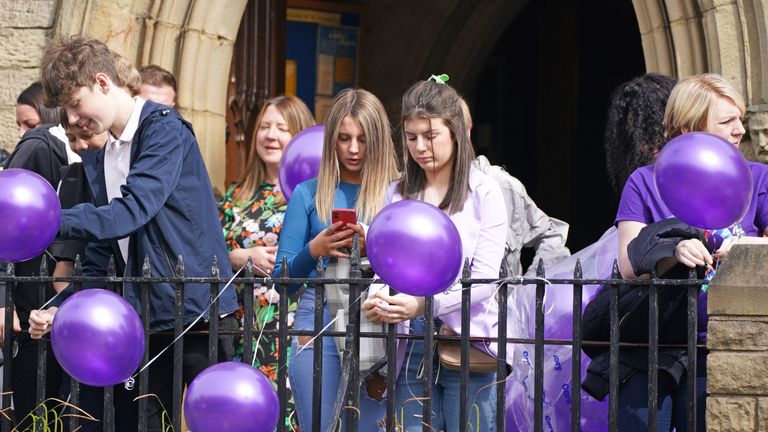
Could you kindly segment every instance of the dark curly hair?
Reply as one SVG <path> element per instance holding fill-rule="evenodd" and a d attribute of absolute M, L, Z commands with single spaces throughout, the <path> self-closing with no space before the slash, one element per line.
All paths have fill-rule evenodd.
<path fill-rule="evenodd" d="M 639 167 L 653 163 L 656 152 L 662 148 L 665 142 L 663 121 L 666 103 L 676 82 L 674 78 L 654 73 L 649 73 L 618 86 L 612 93 L 604 137 L 604 143 L 606 154 L 606 167 L 611 184 L 617 194 L 621 194 L 625 183 L 631 173 Z"/>

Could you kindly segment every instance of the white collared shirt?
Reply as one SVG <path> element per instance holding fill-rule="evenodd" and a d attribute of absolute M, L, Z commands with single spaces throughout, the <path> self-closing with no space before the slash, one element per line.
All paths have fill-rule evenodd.
<path fill-rule="evenodd" d="M 131 143 L 138 128 L 141 113 L 145 100 L 137 96 L 134 98 L 135 103 L 128 121 L 120 137 L 116 140 L 110 132 L 106 146 L 104 160 L 104 173 L 108 202 L 115 198 L 123 197 L 120 187 L 125 184 L 130 168 Z M 127 264 L 129 237 L 118 240 L 119 247 L 125 263 Z"/>

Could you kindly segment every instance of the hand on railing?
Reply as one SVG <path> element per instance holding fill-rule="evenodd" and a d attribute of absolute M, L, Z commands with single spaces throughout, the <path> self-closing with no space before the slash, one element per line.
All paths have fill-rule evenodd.
<path fill-rule="evenodd" d="M 5 308 L 0 308 L 0 347 L 2 347 L 4 343 L 5 329 Z M 20 325 L 20 321 L 16 312 L 14 308 L 13 313 L 13 331 L 17 333 L 21 331 Z"/>
<path fill-rule="evenodd" d="M 42 310 L 35 310 L 31 311 L 29 321 L 30 326 L 29 330 L 31 339 L 40 339 L 51 330 L 54 317 L 58 309 L 57 307 L 52 307 Z"/>
<path fill-rule="evenodd" d="M 273 246 L 255 246 L 257 247 L 233 249 L 229 254 L 230 261 L 234 270 L 239 269 L 245 266 L 249 257 L 251 257 L 255 273 L 266 276 L 270 276 L 274 268 L 276 260 L 277 247 Z"/>
<path fill-rule="evenodd" d="M 340 229 L 345 223 L 340 221 L 331 225 L 327 228 L 323 230 L 313 239 L 309 242 L 309 250 L 312 257 L 316 259 L 322 256 L 326 257 L 349 258 L 349 255 L 338 250 L 344 247 L 352 248 L 352 237 L 356 231 L 352 229 Z"/>
<path fill-rule="evenodd" d="M 424 313 L 424 298 L 400 293 L 393 296 L 388 295 L 382 292 L 378 292 L 372 296 L 367 298 L 363 304 L 362 309 L 367 319 L 373 323 L 397 323 L 411 319 Z"/>

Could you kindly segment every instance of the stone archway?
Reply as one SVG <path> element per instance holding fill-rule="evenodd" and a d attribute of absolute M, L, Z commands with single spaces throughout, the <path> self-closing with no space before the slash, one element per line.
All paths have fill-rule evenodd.
<path fill-rule="evenodd" d="M 225 2 L 214 0 L 131 0 L 83 1 L 63 0 L 57 9 L 53 37 L 80 34 L 95 37 L 105 41 L 110 47 L 138 65 L 156 64 L 174 73 L 178 83 L 177 107 L 184 117 L 193 124 L 214 188 L 223 189 L 225 162 L 226 93 L 234 42 L 247 0 L 232 0 Z"/>

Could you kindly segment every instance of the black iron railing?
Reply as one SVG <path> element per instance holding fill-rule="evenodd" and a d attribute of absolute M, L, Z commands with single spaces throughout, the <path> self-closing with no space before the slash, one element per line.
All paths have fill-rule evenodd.
<path fill-rule="evenodd" d="M 552 279 L 545 281 L 546 274 L 540 262 L 536 278 L 512 278 L 500 283 L 496 298 L 499 303 L 498 336 L 493 338 L 448 337 L 434 335 L 432 297 L 425 298 L 425 335 L 398 334 L 396 325 L 389 325 L 384 333 L 360 332 L 360 293 L 374 282 L 369 278 L 362 278 L 358 260 L 353 255 L 350 279 L 324 278 L 320 260 L 317 279 L 289 278 L 286 261 L 282 267 L 283 277 L 274 279 L 255 276 L 250 261 L 236 282 L 245 286 L 273 284 L 279 295 L 280 311 L 288 310 L 288 285 L 308 283 L 316 287 L 314 331 L 288 329 L 287 313 L 279 313 L 279 330 L 263 331 L 264 335 L 279 337 L 278 391 L 282 419 L 286 417 L 288 396 L 286 368 L 287 348 L 290 338 L 300 336 L 318 336 L 324 324 L 322 315 L 326 284 L 349 284 L 350 309 L 346 332 L 324 330 L 324 336 L 344 336 L 346 343 L 343 359 L 341 385 L 337 395 L 324 394 L 322 390 L 323 343 L 314 344 L 313 389 L 312 411 L 319 414 L 323 398 L 335 398 L 333 419 L 339 419 L 342 412 L 347 413 L 347 430 L 356 432 L 358 423 L 354 409 L 344 409 L 359 406 L 359 372 L 357 363 L 360 338 L 386 338 L 387 358 L 396 359 L 396 340 L 422 338 L 425 344 L 424 383 L 434 380 L 432 345 L 438 340 L 460 340 L 462 365 L 468 365 L 470 342 L 500 342 L 496 372 L 497 430 L 505 431 L 505 382 L 508 376 L 507 353 L 516 344 L 534 345 L 534 431 L 544 431 L 544 345 L 570 345 L 572 354 L 571 389 L 579 389 L 581 378 L 581 351 L 584 346 L 608 346 L 610 351 L 609 430 L 618 431 L 619 347 L 643 347 L 648 349 L 648 410 L 649 430 L 655 431 L 657 416 L 659 335 L 658 308 L 659 289 L 687 289 L 687 370 L 689 430 L 696 430 L 696 378 L 697 348 L 697 299 L 701 283 L 693 272 L 684 280 L 653 279 L 642 281 L 621 281 L 615 262 L 611 279 L 583 279 L 581 265 L 577 261 L 572 279 Z M 12 341 L 12 318 L 11 307 L 16 284 L 23 282 L 39 283 L 40 298 L 44 296 L 45 288 L 56 281 L 68 281 L 79 291 L 87 281 L 90 286 L 97 284 L 119 293 L 124 282 L 138 284 L 141 290 L 141 317 L 145 331 L 149 334 L 149 293 L 155 283 L 171 283 L 176 287 L 174 339 L 184 331 L 184 295 L 187 284 L 209 284 L 211 302 L 228 281 L 219 277 L 219 266 L 213 261 L 210 277 L 186 277 L 182 257 L 178 257 L 174 277 L 158 277 L 151 274 L 149 262 L 145 260 L 142 277 L 118 277 L 112 261 L 106 277 L 82 277 L 79 259 L 75 264 L 74 276 L 63 278 L 50 277 L 44 259 L 39 278 L 15 276 L 13 264 L 0 277 L 0 283 L 5 283 L 5 341 Z M 649 338 L 647 344 L 619 343 L 619 285 L 633 285 L 649 290 Z M 573 291 L 573 340 L 545 340 L 544 300 L 548 282 L 555 285 L 570 285 Z M 604 285 L 610 292 L 610 341 L 582 341 L 582 288 L 588 285 Z M 535 285 L 535 338 L 512 338 L 507 335 L 508 291 L 520 285 Z M 220 329 L 218 319 L 208 320 L 209 364 L 217 362 L 218 337 L 224 335 L 238 335 L 244 338 L 242 361 L 250 364 L 254 359 L 253 295 L 243 295 L 244 330 Z M 181 431 L 183 337 L 174 343 L 172 426 L 177 431 Z M 39 340 L 38 345 L 37 401 L 42 404 L 45 397 L 46 356 L 51 341 Z M 10 408 L 12 365 L 12 342 L 3 345 L 4 362 L 2 408 Z M 460 410 L 458 414 L 462 432 L 467 431 L 469 368 L 464 366 L 460 374 Z M 461 336 L 469 333 L 469 314 L 472 290 L 462 289 Z M 105 430 L 111 430 L 115 420 L 112 406 L 113 390 L 107 387 L 104 392 L 105 406 L 103 422 Z M 572 397 L 570 429 L 580 431 L 581 397 Z M 386 401 L 386 431 L 397 430 L 394 396 Z M 396 366 L 393 360 L 386 363 L 387 395 L 395 395 Z M 430 385 L 426 385 L 423 401 L 423 418 L 428 431 L 432 412 Z M 478 284 L 499 283 L 499 280 L 471 279 L 466 264 L 461 282 L 463 289 Z M 139 400 L 139 431 L 147 429 L 147 398 Z M 138 393 L 148 394 L 150 376 L 145 372 L 138 375 Z M 79 400 L 79 383 L 72 379 L 69 403 L 77 407 Z M 320 420 L 317 414 L 312 425 L 300 425 L 303 431 L 320 432 Z M 5 417 L 0 416 L 0 432 L 10 431 L 14 425 Z M 72 431 L 77 429 L 81 420 L 74 415 L 67 420 Z M 149 338 L 146 338 L 144 365 L 149 359 Z M 214 301 L 209 316 L 218 317 L 217 305 Z M 286 431 L 285 422 L 279 421 L 277 431 Z"/>

